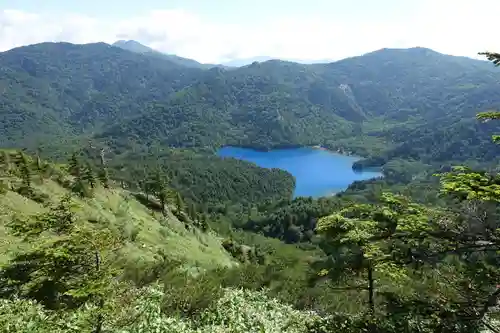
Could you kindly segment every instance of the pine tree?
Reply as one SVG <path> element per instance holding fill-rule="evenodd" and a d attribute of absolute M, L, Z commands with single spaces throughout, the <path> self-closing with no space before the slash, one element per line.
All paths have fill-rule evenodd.
<path fill-rule="evenodd" d="M 190 202 L 188 206 L 188 214 L 190 218 L 194 221 L 197 219 L 197 213 L 196 204 L 194 202 Z"/>
<path fill-rule="evenodd" d="M 166 202 L 168 195 L 167 181 L 165 176 L 162 175 L 160 170 L 158 169 L 157 169 L 150 183 L 152 185 L 150 185 L 154 194 L 160 201 L 161 208 L 163 213 L 165 213 L 165 208 Z"/>
<path fill-rule="evenodd" d="M 0 160 L 1 172 L 6 175 L 9 175 L 11 171 L 11 163 L 10 153 L 6 151 L 1 151 L 0 154 Z"/>
<path fill-rule="evenodd" d="M 32 174 L 27 156 L 22 152 L 20 153 L 19 168 L 20 172 L 20 176 L 22 180 L 22 187 L 23 191 L 27 191 L 31 192 L 32 190 Z"/>
<path fill-rule="evenodd" d="M 89 190 L 88 184 L 84 181 L 82 177 L 77 177 L 74 181 L 71 187 L 72 192 L 76 193 L 78 195 L 83 198 L 88 198 L 92 197 L 92 192 L 90 188 Z"/>
<path fill-rule="evenodd" d="M 85 167 L 82 174 L 82 179 L 90 185 L 91 189 L 94 189 L 96 184 L 96 181 L 92 165 L 88 162 L 85 165 Z"/>
<path fill-rule="evenodd" d="M 180 193 L 178 192 L 176 192 L 176 196 L 175 200 L 177 213 L 180 214 L 184 209 L 184 203 Z"/>
<path fill-rule="evenodd" d="M 208 222 L 208 217 L 206 213 L 203 213 L 200 217 L 200 225 L 203 232 L 207 232 L 209 229 L 210 228 Z"/>
<path fill-rule="evenodd" d="M 14 236 L 22 237 L 33 245 L 16 255 L 0 272 L 0 288 L 6 295 L 15 295 L 25 298 L 34 299 L 42 303 L 49 309 L 61 309 L 77 307 L 87 302 L 97 302 L 101 304 L 106 294 L 112 291 L 110 287 L 113 272 L 109 265 L 109 260 L 105 264 L 101 255 L 105 249 L 112 250 L 121 244 L 122 240 L 115 237 L 110 231 L 105 229 L 96 231 L 77 218 L 72 208 L 71 198 L 67 196 L 56 206 L 51 208 L 49 212 L 34 216 L 29 219 L 16 219 L 9 224 L 10 231 Z M 47 233 L 51 233 L 52 237 L 42 237 Z"/>
<path fill-rule="evenodd" d="M 93 181 L 93 176 L 84 166 L 83 168 L 76 154 L 77 153 L 73 153 L 70 159 L 69 164 L 69 170 L 70 174 L 75 177 L 71 186 L 71 190 L 75 193 L 82 197 L 92 197 L 92 191 L 88 187 L 89 184 L 88 181 Z"/>
<path fill-rule="evenodd" d="M 79 177 L 81 174 L 81 168 L 79 160 L 76 153 L 73 153 L 69 161 L 69 173 L 73 176 L 75 177 Z"/>
<path fill-rule="evenodd" d="M 6 193 L 9 187 L 9 178 L 8 178 L 10 174 L 10 156 L 8 152 L 6 151 L 0 151 L 0 194 L 2 194 Z"/>
<path fill-rule="evenodd" d="M 101 166 L 99 171 L 98 172 L 98 176 L 99 180 L 104 187 L 108 189 L 109 187 L 109 175 L 106 167 L 105 166 Z"/>

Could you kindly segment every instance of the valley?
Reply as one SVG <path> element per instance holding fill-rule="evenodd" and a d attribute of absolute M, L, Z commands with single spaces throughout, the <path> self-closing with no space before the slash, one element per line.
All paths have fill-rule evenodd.
<path fill-rule="evenodd" d="M 45 42 L 0 52 L 0 307 L 0 327 L 8 332 L 150 332 L 296 332 L 307 333 L 402 332 L 480 332 L 493 326 L 499 318 L 498 193 L 499 122 L 497 113 L 476 114 L 500 108 L 500 71 L 490 62 L 446 55 L 424 48 L 384 49 L 330 63 L 301 64 L 277 59 L 236 67 L 202 64 L 190 59 L 160 53 L 137 43 L 120 41 L 112 45 L 104 43 L 77 44 Z"/>

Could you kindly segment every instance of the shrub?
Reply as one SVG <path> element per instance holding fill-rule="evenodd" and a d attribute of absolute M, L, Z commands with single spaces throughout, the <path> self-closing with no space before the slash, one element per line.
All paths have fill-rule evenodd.
<path fill-rule="evenodd" d="M 165 295 L 162 308 L 165 313 L 171 315 L 177 315 L 190 318 L 196 318 L 206 310 L 212 308 L 215 302 L 219 300 L 223 294 L 222 282 L 220 275 L 216 274 L 212 271 L 202 273 L 197 276 L 193 276 L 187 272 L 181 272 L 176 270 L 170 272 L 165 276 L 164 283 L 164 291 Z"/>

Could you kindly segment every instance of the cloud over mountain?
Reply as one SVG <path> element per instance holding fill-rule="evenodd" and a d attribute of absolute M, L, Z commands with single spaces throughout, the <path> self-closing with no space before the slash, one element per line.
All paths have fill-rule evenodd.
<path fill-rule="evenodd" d="M 495 16 L 500 10 L 500 2 L 493 0 L 483 0 L 481 4 L 464 1 L 438 1 L 422 0 L 412 6 L 404 15 L 383 19 L 374 14 L 372 18 L 356 20 L 332 13 L 332 18 L 306 16 L 301 17 L 285 15 L 260 21 L 257 17 L 252 25 L 223 22 L 184 9 L 154 10 L 133 16 L 106 19 L 75 13 L 58 14 L 47 12 L 36 13 L 6 9 L 0 11 L 0 50 L 5 50 L 18 46 L 46 41 L 66 41 L 76 43 L 103 41 L 111 43 L 119 39 L 133 39 L 160 51 L 195 59 L 202 62 L 220 62 L 263 55 L 273 57 L 307 59 L 337 59 L 355 55 L 386 47 L 401 47 L 424 46 L 449 54 L 473 56 L 481 50 L 500 48 L 494 35 Z"/>

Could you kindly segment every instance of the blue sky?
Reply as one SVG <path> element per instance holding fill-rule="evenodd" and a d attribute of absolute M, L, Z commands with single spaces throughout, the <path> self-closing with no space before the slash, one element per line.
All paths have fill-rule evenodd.
<path fill-rule="evenodd" d="M 80 43 L 103 41 L 110 43 L 118 39 L 133 39 L 165 52 L 193 58 L 203 62 L 217 62 L 261 55 L 285 58 L 306 59 L 330 59 L 334 60 L 357 55 L 385 47 L 403 47 L 424 46 L 449 54 L 475 56 L 477 52 L 485 50 L 500 50 L 499 39 L 494 36 L 496 16 L 500 11 L 500 0 L 471 1 L 467 0 L 307 0 L 138 0 L 88 0 L 84 1 L 54 0 L 0 0 L 0 50 L 6 50 L 17 46 L 47 41 L 65 41 Z"/>

